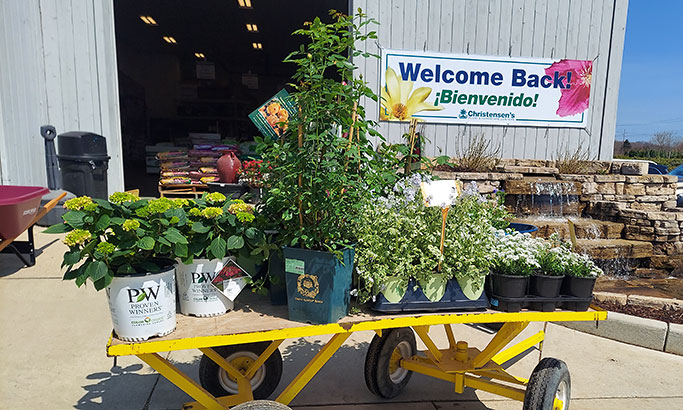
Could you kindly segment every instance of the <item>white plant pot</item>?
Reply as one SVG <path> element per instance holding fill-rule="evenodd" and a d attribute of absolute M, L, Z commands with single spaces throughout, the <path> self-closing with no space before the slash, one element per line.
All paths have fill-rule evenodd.
<path fill-rule="evenodd" d="M 180 263 L 177 266 L 177 282 L 181 313 L 185 315 L 192 315 L 202 317 L 207 317 L 221 315 L 234 308 L 234 303 L 218 290 L 211 282 L 220 272 L 230 259 L 225 258 L 222 260 L 195 259 L 193 263 L 188 265 Z"/>
<path fill-rule="evenodd" d="M 171 268 L 165 271 L 157 273 L 151 273 L 123 276 L 115 276 L 106 290 L 112 320 L 115 332 L 119 339 L 126 341 L 143 341 L 154 336 L 163 336 L 172 332 L 176 326 L 175 267 Z"/>

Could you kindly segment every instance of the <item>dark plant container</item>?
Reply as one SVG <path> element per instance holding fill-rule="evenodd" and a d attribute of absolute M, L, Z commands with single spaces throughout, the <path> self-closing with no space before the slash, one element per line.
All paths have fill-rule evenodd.
<path fill-rule="evenodd" d="M 510 223 L 508 227 L 508 228 L 513 229 L 518 232 L 521 233 L 532 233 L 538 231 L 538 227 L 534 225 L 530 224 L 518 223 Z"/>
<path fill-rule="evenodd" d="M 559 296 L 564 276 L 536 275 L 532 275 L 530 282 L 530 286 L 529 295 L 536 296 L 547 298 L 556 298 Z M 531 302 L 529 307 L 533 310 L 548 312 L 552 312 L 557 308 L 558 302 L 556 301 L 545 301 L 543 302 Z"/>
<path fill-rule="evenodd" d="M 344 249 L 341 262 L 333 253 L 298 248 L 286 247 L 283 249 L 289 316 L 290 320 L 315 324 L 323 324 L 334 323 L 348 314 L 354 255 L 354 249 Z"/>
<path fill-rule="evenodd" d="M 579 277 L 566 275 L 562 283 L 561 293 L 568 296 L 584 298 L 591 298 L 596 280 L 598 278 L 592 277 Z M 590 305 L 591 301 L 571 302 L 566 302 L 564 305 L 565 309 L 576 311 L 586 311 Z"/>
<path fill-rule="evenodd" d="M 209 182 L 207 185 L 209 192 L 219 192 L 223 194 L 230 199 L 239 199 L 243 195 L 249 191 L 249 187 L 245 184 L 233 183 Z"/>
<path fill-rule="evenodd" d="M 285 279 L 284 262 L 281 250 L 272 252 L 268 262 L 268 270 L 269 292 L 270 300 L 272 305 L 287 305 L 287 293 Z"/>
<path fill-rule="evenodd" d="M 496 296 L 508 298 L 523 298 L 527 293 L 529 278 L 528 276 L 505 275 L 494 273 L 490 275 L 489 274 L 491 291 L 491 305 L 507 312 L 517 312 L 521 310 L 523 306 L 523 302 L 503 302 L 495 298 Z"/>
<path fill-rule="evenodd" d="M 249 188 L 249 192 L 251 196 L 250 202 L 256 204 L 260 202 L 262 197 L 262 188 L 260 187 L 254 187 L 250 186 Z"/>
<path fill-rule="evenodd" d="M 443 311 L 484 309 L 489 306 L 488 299 L 483 291 L 478 299 L 472 300 L 465 296 L 457 280 L 452 279 L 447 282 L 446 289 L 444 295 L 440 300 L 435 302 L 428 299 L 420 287 L 415 280 L 411 279 L 408 284 L 408 287 L 404 296 L 398 303 L 392 303 L 387 300 L 382 293 L 378 294 L 375 302 L 370 306 L 374 310 L 385 313 L 412 312 L 430 312 Z"/>

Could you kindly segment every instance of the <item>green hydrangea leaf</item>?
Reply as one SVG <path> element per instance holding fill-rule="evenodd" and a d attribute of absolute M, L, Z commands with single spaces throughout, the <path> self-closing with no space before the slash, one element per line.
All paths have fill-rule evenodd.
<path fill-rule="evenodd" d="M 209 259 L 221 259 L 225 258 L 227 242 L 221 237 L 216 237 L 210 244 L 207 249 L 210 255 L 214 257 Z"/>
<path fill-rule="evenodd" d="M 244 240 L 241 236 L 233 235 L 228 238 L 227 243 L 227 247 L 229 250 L 240 249 L 244 246 Z"/>
<path fill-rule="evenodd" d="M 174 228 L 169 228 L 171 229 L 168 229 L 165 235 L 166 239 L 173 243 L 177 243 L 188 244 L 187 240 L 178 230 Z"/>
<path fill-rule="evenodd" d="M 192 225 L 192 231 L 198 233 L 205 233 L 209 231 L 210 229 L 211 228 L 204 225 L 200 222 L 194 222 Z"/>
<path fill-rule="evenodd" d="M 137 246 L 141 249 L 146 250 L 151 250 L 154 248 L 155 240 L 152 238 L 147 236 L 142 238 L 137 242 Z"/>
<path fill-rule="evenodd" d="M 72 227 L 66 224 L 62 223 L 58 224 L 56 224 L 51 226 L 43 231 L 43 233 L 55 234 L 60 233 L 64 233 L 72 231 L 73 229 Z"/>
<path fill-rule="evenodd" d="M 86 214 L 81 211 L 67 211 L 62 217 L 66 223 L 70 226 L 74 228 L 83 228 L 84 224 L 84 218 Z"/>
<path fill-rule="evenodd" d="M 104 230 L 109 227 L 110 222 L 110 218 L 108 215 L 104 214 L 99 218 L 95 224 L 95 227 L 100 230 Z"/>

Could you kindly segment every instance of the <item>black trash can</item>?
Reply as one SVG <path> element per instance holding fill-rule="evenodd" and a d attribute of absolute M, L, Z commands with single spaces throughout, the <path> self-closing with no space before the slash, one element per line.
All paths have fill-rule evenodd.
<path fill-rule="evenodd" d="M 108 161 L 110 157 L 107 154 L 106 141 L 103 136 L 88 132 L 75 131 L 61 134 L 57 136 L 58 148 L 58 157 L 63 189 L 79 196 L 85 195 L 96 198 L 106 199 L 108 195 L 107 179 Z"/>

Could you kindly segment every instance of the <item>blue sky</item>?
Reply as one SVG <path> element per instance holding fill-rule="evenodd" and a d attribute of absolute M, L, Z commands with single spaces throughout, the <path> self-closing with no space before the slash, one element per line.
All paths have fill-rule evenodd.
<path fill-rule="evenodd" d="M 629 5 L 619 95 L 616 140 L 621 141 L 625 130 L 627 139 L 631 141 L 647 141 L 655 131 L 673 131 L 679 138 L 683 138 L 683 19 L 683 1 L 677 0 L 658 1 L 630 0 Z"/>

